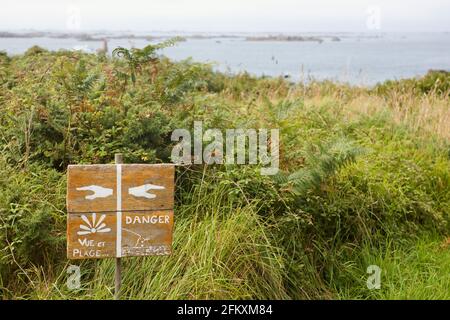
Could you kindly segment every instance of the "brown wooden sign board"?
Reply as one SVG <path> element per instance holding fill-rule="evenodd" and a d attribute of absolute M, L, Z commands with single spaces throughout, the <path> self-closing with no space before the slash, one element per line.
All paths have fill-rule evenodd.
<path fill-rule="evenodd" d="M 174 198 L 174 166 L 170 164 L 147 165 L 143 164 L 119 164 L 115 165 L 72 165 L 68 167 L 67 188 L 67 206 L 68 210 L 67 231 L 67 255 L 69 259 L 78 259 L 156 255 L 167 255 L 171 253 L 172 245 L 173 212 Z"/>

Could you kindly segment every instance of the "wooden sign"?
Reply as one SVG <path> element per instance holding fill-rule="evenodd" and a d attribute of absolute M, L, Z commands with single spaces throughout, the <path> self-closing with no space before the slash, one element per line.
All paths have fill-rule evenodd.
<path fill-rule="evenodd" d="M 169 164 L 157 164 L 153 165 L 137 164 L 118 164 L 116 165 L 72 165 L 68 166 L 67 189 L 67 207 L 68 211 L 67 230 L 67 255 L 69 259 L 77 259 L 156 255 L 167 255 L 171 253 L 172 245 L 173 212 L 174 200 L 174 166 Z"/>

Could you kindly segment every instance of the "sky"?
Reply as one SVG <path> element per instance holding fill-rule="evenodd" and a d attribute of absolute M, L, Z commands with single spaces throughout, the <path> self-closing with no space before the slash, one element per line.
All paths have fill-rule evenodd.
<path fill-rule="evenodd" d="M 0 0 L 0 30 L 48 30 L 78 32 L 85 32 L 98 30 L 125 31 L 139 31 L 238 32 L 335 32 L 409 32 L 450 31 L 450 0 L 444 0 L 277 0 L 120 0 Z"/>

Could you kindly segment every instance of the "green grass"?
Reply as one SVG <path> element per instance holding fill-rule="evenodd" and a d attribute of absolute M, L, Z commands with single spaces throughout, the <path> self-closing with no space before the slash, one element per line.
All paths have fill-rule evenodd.
<path fill-rule="evenodd" d="M 225 298 L 242 299 L 257 297 L 264 299 L 279 299 L 288 298 L 283 286 L 284 272 L 283 261 L 279 250 L 271 245 L 264 223 L 256 213 L 255 204 L 236 205 L 225 198 L 227 190 L 219 187 L 209 194 L 202 192 L 202 184 L 190 194 L 193 198 L 192 204 L 178 208 L 174 234 L 174 255 L 167 257 L 123 258 L 123 284 L 122 297 L 129 299 L 217 299 Z M 59 276 L 55 279 L 45 279 L 39 270 L 32 269 L 18 274 L 26 282 L 31 277 L 32 291 L 24 296 L 11 296 L 11 298 L 56 299 L 78 298 L 99 299 L 112 299 L 114 272 L 114 259 L 106 259 L 92 262 L 72 262 L 81 266 L 83 287 L 79 290 L 69 291 L 66 286 L 65 265 L 60 267 Z"/>
<path fill-rule="evenodd" d="M 449 248 L 440 245 L 450 234 L 450 102 L 444 79 L 449 75 L 441 72 L 437 83 L 432 73 L 425 78 L 381 85 L 374 89 L 357 88 L 330 82 L 313 82 L 307 85 L 289 83 L 282 79 L 257 78 L 244 74 L 234 76 L 213 72 L 209 66 L 188 61 L 174 63 L 146 51 L 135 51 L 132 62 L 76 52 L 49 52 L 35 47 L 24 55 L 10 57 L 0 54 L 0 258 L 0 298 L 8 299 L 109 299 L 113 297 L 114 259 L 69 261 L 65 257 L 66 209 L 65 205 L 66 165 L 73 163 L 111 163 L 115 152 L 123 152 L 128 163 L 168 162 L 172 145 L 170 134 L 176 128 L 192 128 L 193 122 L 202 120 L 206 128 L 280 128 L 280 173 L 275 176 L 261 176 L 259 166 L 220 165 L 210 166 L 196 165 L 177 168 L 175 210 L 174 253 L 169 257 L 123 258 L 123 299 L 130 299 L 449 299 Z M 368 290 L 366 268 L 374 263 L 383 269 L 380 290 Z M 80 264 L 82 275 L 81 289 L 69 290 L 66 285 L 69 264 Z"/>
<path fill-rule="evenodd" d="M 450 296 L 450 277 L 449 273 L 450 263 L 450 248 L 447 242 L 446 246 L 442 238 L 430 235 L 425 235 L 414 241 L 406 241 L 400 244 L 388 242 L 382 246 L 364 245 L 353 253 L 353 257 L 344 263 L 337 281 L 332 285 L 339 299 L 443 299 L 448 300 Z M 369 290 L 366 285 L 367 276 L 366 270 L 369 265 L 378 265 L 381 269 L 381 288 Z"/>

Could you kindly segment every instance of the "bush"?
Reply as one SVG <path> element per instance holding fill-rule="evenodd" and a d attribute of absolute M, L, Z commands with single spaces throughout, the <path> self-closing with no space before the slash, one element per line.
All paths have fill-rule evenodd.
<path fill-rule="evenodd" d="M 450 96 L 450 72 L 443 70 L 431 70 L 424 76 L 419 78 L 413 79 L 407 79 L 395 81 L 387 81 L 383 83 L 376 86 L 374 91 L 378 94 L 384 94 L 388 93 L 392 91 L 396 91 L 405 92 L 413 90 L 419 94 L 427 94 L 434 93 L 439 95 Z"/>
<path fill-rule="evenodd" d="M 124 279 L 124 298 L 331 298 L 339 293 L 334 287 L 335 273 L 346 266 L 349 251 L 356 252 L 365 245 L 374 245 L 411 239 L 425 232 L 446 235 L 449 231 L 450 186 L 447 129 L 432 134 L 411 123 L 401 109 L 389 107 L 397 102 L 396 93 L 403 92 L 408 99 L 400 99 L 403 104 L 410 103 L 420 106 L 425 95 L 430 108 L 448 104 L 448 72 L 433 72 L 423 78 L 384 83 L 371 90 L 326 82 L 313 82 L 307 85 L 289 83 L 282 79 L 258 78 L 246 74 L 232 75 L 213 72 L 211 67 L 188 60 L 176 63 L 156 54 L 157 46 L 146 49 L 121 50 L 123 57 L 111 58 L 69 51 L 51 52 L 37 48 L 30 49 L 25 55 L 10 57 L 0 55 L 0 249 L 0 288 L 3 297 L 54 298 L 110 298 L 113 264 L 109 260 L 80 262 L 83 270 L 83 289 L 73 292 L 65 288 L 65 222 L 65 169 L 70 163 L 110 163 L 115 152 L 124 152 L 126 162 L 147 163 L 168 162 L 172 146 L 171 133 L 176 128 L 192 128 L 193 121 L 203 121 L 205 128 L 280 128 L 280 173 L 276 176 L 260 176 L 260 166 L 216 165 L 194 165 L 177 168 L 176 195 L 175 254 L 171 257 L 125 259 L 125 267 L 136 271 Z M 439 107 L 433 118 L 422 118 L 424 122 L 446 119 L 449 110 Z M 377 108 L 370 108 L 374 100 Z"/>

